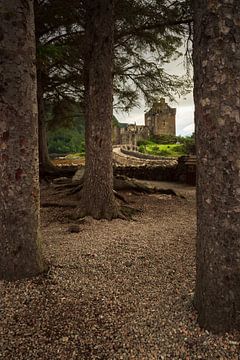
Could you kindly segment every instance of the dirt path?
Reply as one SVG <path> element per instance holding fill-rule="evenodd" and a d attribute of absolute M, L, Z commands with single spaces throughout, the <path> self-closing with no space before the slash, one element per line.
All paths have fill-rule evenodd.
<path fill-rule="evenodd" d="M 143 208 L 144 212 L 133 221 L 115 220 L 111 222 L 87 219 L 80 226 L 80 233 L 68 233 L 69 222 L 68 216 L 72 210 L 47 208 L 42 210 L 42 231 L 45 255 L 52 265 L 48 274 L 36 279 L 13 283 L 0 282 L 1 303 L 0 312 L 0 359 L 6 360 L 11 359 L 75 360 L 107 359 L 205 359 L 238 359 L 239 349 L 239 334 L 220 337 L 211 335 L 199 329 L 192 303 L 194 285 L 195 221 L 195 200 L 192 193 L 185 199 L 165 195 L 129 196 L 133 204 Z"/>

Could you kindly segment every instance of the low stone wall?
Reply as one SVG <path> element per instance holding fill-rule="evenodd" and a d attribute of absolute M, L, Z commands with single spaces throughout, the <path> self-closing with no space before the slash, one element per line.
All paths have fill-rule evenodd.
<path fill-rule="evenodd" d="M 166 181 L 177 181 L 194 185 L 196 184 L 196 157 L 192 156 L 186 156 L 179 158 L 158 157 L 140 153 L 131 148 L 124 146 L 120 147 L 116 147 L 113 151 L 113 161 L 115 174 L 123 175 L 139 179 Z"/>
<path fill-rule="evenodd" d="M 186 183 L 190 185 L 196 185 L 196 157 L 190 156 L 185 156 L 178 159 L 179 160 L 165 158 L 161 160 L 146 160 L 140 159 L 123 154 L 119 154 L 119 149 L 118 147 L 117 152 L 113 152 L 113 167 L 114 175 L 123 175 L 128 177 L 133 178 L 144 180 L 168 181 L 175 182 L 179 182 Z M 74 177 L 73 180 L 78 180 L 83 177 L 84 171 L 84 166 L 79 168 Z M 116 161 L 117 158 L 120 161 Z"/>
<path fill-rule="evenodd" d="M 144 154 L 133 151 L 120 148 L 115 148 L 113 151 L 113 159 L 116 164 L 127 166 L 173 166 L 177 164 L 177 160 L 176 158 L 172 158 L 160 157 L 150 158 L 142 157 Z M 136 156 L 136 154 L 138 155 L 140 156 Z"/>
<path fill-rule="evenodd" d="M 167 157 L 163 157 L 147 154 L 146 154 L 136 151 L 132 150 L 128 150 L 123 147 L 122 146 L 121 151 L 122 153 L 126 155 L 134 157 L 145 160 L 159 160 L 157 161 L 166 160 L 177 160 L 177 158 L 171 157 L 165 158 Z"/>
<path fill-rule="evenodd" d="M 178 173 L 178 168 L 177 164 L 173 165 L 161 165 L 149 166 L 145 165 L 139 166 L 114 166 L 114 174 L 117 175 L 123 175 L 132 178 L 148 180 L 165 181 L 177 181 L 179 180 Z"/>

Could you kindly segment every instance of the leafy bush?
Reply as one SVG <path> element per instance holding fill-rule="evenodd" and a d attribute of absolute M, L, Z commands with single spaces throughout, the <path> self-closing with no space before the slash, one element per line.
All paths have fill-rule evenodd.
<path fill-rule="evenodd" d="M 144 144 L 143 144 L 139 146 L 138 149 L 139 152 L 144 153 L 146 152 L 146 148 Z"/>
<path fill-rule="evenodd" d="M 186 153 L 187 154 L 196 154 L 195 138 L 194 134 L 193 136 L 184 137 L 181 139 L 184 146 L 184 150 Z"/>
<path fill-rule="evenodd" d="M 154 143 L 156 144 L 152 144 L 145 146 L 145 152 L 146 152 L 153 155 L 171 157 L 179 157 L 185 155 L 186 155 L 185 149 L 185 145 L 183 144 L 158 144 Z"/>
<path fill-rule="evenodd" d="M 177 141 L 177 137 L 174 135 L 160 135 L 158 136 L 153 136 L 152 139 L 155 143 L 160 144 L 175 144 Z"/>
<path fill-rule="evenodd" d="M 167 156 L 165 157 L 170 156 L 172 155 L 169 155 L 169 151 L 167 150 L 162 149 L 164 150 L 160 150 L 158 153 L 159 156 Z"/>
<path fill-rule="evenodd" d="M 162 156 L 169 156 L 176 157 L 184 155 L 193 154 L 196 152 L 195 147 L 195 138 L 194 133 L 192 136 L 182 137 L 184 136 L 163 135 L 153 138 L 149 141 L 150 140 L 146 140 L 139 142 L 141 146 L 144 145 L 144 150 L 142 147 L 141 150 L 142 152 L 146 152 L 150 154 Z"/>
<path fill-rule="evenodd" d="M 151 147 L 152 152 L 159 152 L 159 146 L 157 145 L 155 145 Z"/>
<path fill-rule="evenodd" d="M 150 140 L 138 140 L 137 142 L 137 146 L 140 146 L 145 145 L 143 146 L 154 144 L 154 142 Z"/>
<path fill-rule="evenodd" d="M 57 128 L 59 129 L 49 131 L 48 134 L 48 147 L 49 153 L 65 154 L 70 153 L 83 152 L 85 151 L 85 147 L 83 135 L 73 128 L 72 129 L 66 128 Z"/>

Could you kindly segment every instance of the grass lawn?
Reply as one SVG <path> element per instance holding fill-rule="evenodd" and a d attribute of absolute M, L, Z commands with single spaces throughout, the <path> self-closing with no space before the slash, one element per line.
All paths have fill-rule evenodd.
<path fill-rule="evenodd" d="M 171 157 L 179 157 L 185 155 L 186 155 L 185 147 L 184 144 L 164 144 L 149 143 L 149 144 L 140 146 L 140 151 L 146 153 L 153 155 Z"/>

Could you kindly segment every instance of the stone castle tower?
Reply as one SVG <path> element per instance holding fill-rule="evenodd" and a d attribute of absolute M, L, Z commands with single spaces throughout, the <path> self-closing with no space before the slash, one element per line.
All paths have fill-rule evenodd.
<path fill-rule="evenodd" d="M 171 107 L 166 103 L 164 98 L 161 98 L 159 102 L 155 102 L 150 110 L 146 113 L 145 114 L 145 126 L 147 126 L 151 134 L 155 136 L 164 135 L 175 135 L 176 133 L 175 116 L 176 118 L 176 109 Z"/>

